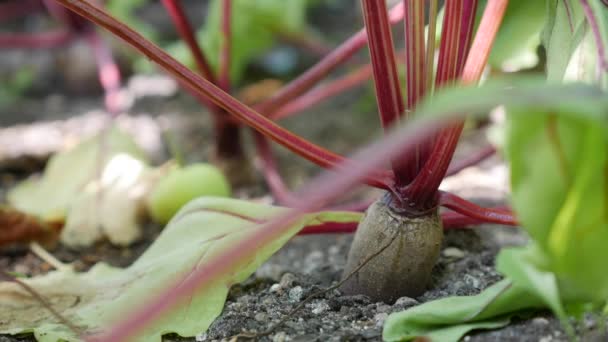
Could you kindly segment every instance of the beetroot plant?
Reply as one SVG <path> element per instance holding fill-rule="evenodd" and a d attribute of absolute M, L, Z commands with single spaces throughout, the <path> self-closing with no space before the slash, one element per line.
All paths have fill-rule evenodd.
<path fill-rule="evenodd" d="M 341 285 L 343 293 L 367 295 L 375 301 L 391 302 L 402 296 L 416 296 L 425 291 L 439 253 L 445 228 L 485 223 L 516 225 L 514 214 L 507 208 L 484 208 L 438 188 L 444 177 L 469 163 L 449 167 L 468 113 L 478 115 L 498 105 L 506 105 L 509 113 L 506 154 L 511 164 L 514 206 L 534 241 L 526 249 L 503 251 L 497 265 L 506 278 L 475 297 L 442 299 L 390 316 L 383 335 L 386 340 L 404 340 L 427 335 L 439 340 L 456 340 L 471 329 L 497 327 L 508 323 L 510 316 L 523 309 L 549 307 L 566 323 L 564 304 L 592 303 L 595 307 L 606 304 L 606 275 L 600 270 L 606 255 L 599 244 L 606 242 L 606 95 L 606 56 L 607 26 L 605 1 L 546 1 L 548 13 L 543 35 L 549 83 L 527 79 L 509 79 L 478 86 L 507 8 L 508 0 L 488 0 L 483 8 L 478 0 L 446 0 L 439 41 L 435 39 L 438 21 L 438 1 L 402 1 L 389 11 L 384 1 L 361 0 L 366 27 L 324 57 L 318 64 L 252 108 L 227 94 L 230 47 L 230 0 L 222 0 L 224 45 L 217 76 L 203 65 L 203 55 L 176 0 L 164 0 L 200 65 L 199 76 L 152 43 L 86 0 L 55 0 L 62 5 L 122 39 L 165 70 L 214 109 L 220 121 L 217 134 L 226 127 L 247 126 L 256 131 L 256 143 L 268 184 L 278 202 L 292 209 L 271 209 L 229 200 L 200 199 L 185 206 L 170 222 L 163 236 L 131 269 L 152 284 L 148 289 L 127 272 L 106 271 L 116 283 L 129 289 L 130 297 L 95 298 L 111 309 L 99 313 L 102 323 L 91 321 L 99 307 L 72 309 L 70 318 L 89 330 L 75 332 L 82 335 L 100 333 L 89 340 L 121 341 L 143 331 L 146 338 L 158 338 L 168 328 L 148 325 L 150 321 L 171 322 L 203 306 L 210 308 L 197 324 L 186 320 L 184 329 L 171 329 L 185 336 L 206 328 L 219 312 L 213 301 L 224 302 L 228 286 L 243 279 L 294 234 L 356 231 Z M 273 120 L 291 115 L 363 80 L 373 74 L 379 119 L 387 136 L 351 158 L 341 157 L 284 129 Z M 313 181 L 299 194 L 290 193 L 278 174 L 268 143 L 268 139 L 333 172 Z M 353 213 L 317 212 L 358 182 L 384 190 L 384 194 L 368 207 L 363 217 Z M 163 279 L 149 274 L 148 262 L 165 249 L 177 254 L 182 245 L 192 248 L 206 246 L 194 256 L 184 256 L 185 268 Z M 313 85 L 367 44 L 372 64 L 351 75 L 315 89 Z M 398 64 L 390 24 L 403 23 L 405 42 L 405 92 L 398 79 Z M 144 288 L 152 292 L 153 299 L 120 322 L 110 316 L 148 298 L 137 292 Z M 192 227 L 204 225 L 211 231 L 191 245 L 170 232 L 193 233 Z M 591 198 L 597 203 L 592 210 L 584 210 L 582 198 Z M 563 80 L 585 81 L 594 85 L 560 85 Z M 558 168 L 558 176 L 545 176 L 544 167 Z M 533 25 L 522 36 L 538 34 L 539 25 Z M 520 12 L 527 6 L 525 1 L 512 1 Z M 176 316 L 160 316 L 169 309 L 180 310 Z M 93 275 L 77 276 L 77 280 L 87 283 Z M 510 28 L 516 27 L 517 20 L 507 17 Z M 234 135 L 228 143 L 240 145 Z M 440 216 L 439 207 L 450 209 Z M 589 275 L 580 270 L 590 266 Z M 481 159 L 471 155 L 470 163 Z M 189 305 L 180 306 L 187 297 Z"/>

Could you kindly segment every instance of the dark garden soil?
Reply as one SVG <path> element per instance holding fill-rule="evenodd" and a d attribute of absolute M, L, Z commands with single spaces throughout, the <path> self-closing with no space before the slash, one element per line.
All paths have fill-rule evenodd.
<path fill-rule="evenodd" d="M 380 341 L 383 323 L 389 314 L 435 299 L 448 296 L 476 294 L 502 278 L 494 268 L 495 256 L 501 247 L 525 244 L 526 236 L 520 229 L 488 225 L 473 229 L 447 231 L 443 249 L 427 292 L 416 298 L 402 297 L 394 303 L 372 303 L 366 296 L 344 296 L 337 290 L 327 292 L 311 301 L 261 340 L 270 341 Z M 275 324 L 312 293 L 335 284 L 340 278 L 352 236 L 348 235 L 296 236 L 244 283 L 233 286 L 223 311 L 207 332 L 195 338 L 166 337 L 166 341 L 206 341 L 229 340 L 241 332 L 262 332 Z M 0 196 L 17 181 L 40 170 L 49 154 L 101 129 L 105 122 L 101 97 L 94 89 L 91 95 L 76 95 L 67 87 L 55 88 L 51 79 L 33 93 L 11 104 L 0 107 Z M 175 84 L 163 78 L 138 76 L 128 86 L 128 93 L 136 102 L 129 115 L 118 119 L 120 125 L 133 134 L 155 162 L 159 163 L 170 157 L 165 138 L 172 137 L 187 162 L 206 161 L 211 145 L 209 117 L 191 97 L 175 94 Z M 338 97 L 282 123 L 299 134 L 335 151 L 346 154 L 379 136 L 374 99 L 369 91 L 361 89 Z M 507 198 L 506 169 L 497 156 L 446 180 L 443 187 L 484 205 L 504 204 Z M 127 266 L 141 254 L 159 234 L 161 227 L 147 223 L 142 239 L 128 248 L 114 247 L 105 242 L 84 250 L 72 250 L 60 245 L 49 248 L 55 257 L 83 271 L 102 260 L 116 266 Z M 508 327 L 488 332 L 476 332 L 466 337 L 463 341 L 567 341 L 566 336 L 559 323 L 550 312 L 539 312 L 516 320 Z M 52 268 L 23 246 L 0 249 L 0 268 L 31 276 L 47 272 Z M 321 170 L 277 147 L 281 170 L 292 188 L 297 188 Z M 601 334 L 598 321 L 590 316 L 575 324 L 582 341 L 608 341 L 608 333 Z M 271 197 L 258 175 L 257 181 L 234 192 L 236 197 L 269 202 Z M 485 138 L 482 132 L 468 131 L 456 159 L 484 146 Z M 341 26 L 320 15 L 314 20 L 327 24 L 333 40 L 337 41 L 344 37 Z M 0 55 L 3 68 L 11 68 L 20 55 Z M 29 336 L 0 336 L 0 342 L 34 340 Z M 359 197 L 377 196 L 378 192 L 363 190 L 353 195 Z M 35 60 L 43 64 L 48 55 L 40 54 Z"/>

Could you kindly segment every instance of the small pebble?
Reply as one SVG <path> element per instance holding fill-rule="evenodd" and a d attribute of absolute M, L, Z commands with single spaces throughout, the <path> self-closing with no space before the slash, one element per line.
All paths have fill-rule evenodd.
<path fill-rule="evenodd" d="M 257 313 L 256 315 L 255 313 L 254 319 L 259 322 L 265 322 L 267 319 L 267 315 L 264 313 Z"/>
<path fill-rule="evenodd" d="M 408 297 L 402 297 L 398 299 L 397 300 L 394 304 L 394 306 L 399 306 L 404 308 L 408 308 L 419 304 L 420 303 L 416 300 L 412 298 Z"/>
<path fill-rule="evenodd" d="M 278 332 L 272 336 L 272 341 L 275 342 L 284 342 L 288 341 L 288 337 L 286 333 L 281 331 L 282 332 Z"/>
<path fill-rule="evenodd" d="M 250 302 L 252 298 L 252 296 L 248 295 L 243 295 L 237 299 L 237 302 L 244 304 L 246 304 Z"/>
<path fill-rule="evenodd" d="M 480 281 L 479 279 L 468 274 L 467 273 L 464 277 L 464 280 L 466 284 L 474 288 L 475 289 L 479 289 L 480 287 Z"/>
<path fill-rule="evenodd" d="M 301 286 L 296 286 L 289 291 L 289 297 L 290 301 L 294 302 L 298 302 L 301 300 L 303 292 L 303 290 Z"/>
<path fill-rule="evenodd" d="M 378 313 L 374 315 L 375 326 L 379 328 L 381 328 L 384 324 L 385 321 L 388 317 L 388 313 L 384 312 L 382 313 Z"/>
<path fill-rule="evenodd" d="M 296 277 L 291 273 L 285 273 L 281 278 L 281 279 L 279 283 L 282 288 L 285 289 L 291 288 L 293 286 L 296 279 Z"/>
<path fill-rule="evenodd" d="M 281 294 L 283 292 L 283 288 L 280 284 L 276 283 L 270 287 L 270 292 L 273 293 L 277 293 Z"/>
<path fill-rule="evenodd" d="M 549 322 L 546 318 L 541 317 L 537 317 L 532 320 L 532 324 L 539 326 L 544 326 L 550 323 Z"/>
<path fill-rule="evenodd" d="M 376 309 L 375 309 L 377 313 L 384 313 L 388 312 L 391 308 L 390 306 L 383 303 L 380 303 L 376 304 Z"/>
<path fill-rule="evenodd" d="M 317 301 L 313 302 L 311 306 L 312 308 L 311 312 L 316 315 L 322 314 L 323 313 L 329 310 L 330 308 L 326 300 L 319 300 L 321 301 Z"/>
<path fill-rule="evenodd" d="M 460 259 L 464 257 L 465 256 L 465 252 L 458 248 L 452 247 L 447 247 L 449 248 L 445 248 L 442 252 L 442 255 L 447 258 Z"/>
<path fill-rule="evenodd" d="M 276 302 L 274 298 L 270 296 L 268 296 L 262 300 L 262 304 L 268 306 L 270 306 L 276 304 Z"/>

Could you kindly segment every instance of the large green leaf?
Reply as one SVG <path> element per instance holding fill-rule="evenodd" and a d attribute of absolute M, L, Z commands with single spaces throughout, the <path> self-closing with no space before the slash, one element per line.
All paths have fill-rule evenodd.
<path fill-rule="evenodd" d="M 599 0 L 588 0 L 589 16 L 586 16 L 581 1 L 557 0 L 548 0 L 548 19 L 544 29 L 543 42 L 546 51 L 547 61 L 547 72 L 548 80 L 552 82 L 571 81 L 584 81 L 588 83 L 600 84 L 605 90 L 608 85 L 608 78 L 606 50 L 608 43 L 608 7 Z"/>
<path fill-rule="evenodd" d="M 86 273 L 77 273 L 70 271 L 56 271 L 44 276 L 24 280 L 51 302 L 54 307 L 86 333 L 99 332 L 122 318 L 125 314 L 149 300 L 150 296 L 173 284 L 176 279 L 181 279 L 216 256 L 231 245 L 257 234 L 263 225 L 260 223 L 286 211 L 287 209 L 231 199 L 207 197 L 192 201 L 178 213 L 151 247 L 132 265 L 124 270 L 99 264 Z M 204 331 L 221 312 L 230 286 L 244 280 L 304 226 L 320 224 L 324 222 L 356 222 L 361 218 L 360 214 L 349 212 L 322 212 L 305 215 L 294 223 L 278 238 L 259 249 L 253 258 L 239 261 L 235 268 L 224 270 L 224 275 L 202 293 L 198 293 L 169 314 L 145 330 L 138 340 L 147 342 L 160 341 L 163 334 L 174 332 L 182 336 L 193 336 Z M 68 328 L 60 324 L 39 304 L 13 283 L 0 283 L 0 333 L 16 334 L 26 332 L 33 332 L 38 340 L 43 342 L 80 341 Z"/>
<path fill-rule="evenodd" d="M 525 111 L 512 109 L 507 134 L 507 158 L 510 162 L 513 205 L 520 220 L 547 258 L 549 270 L 555 272 L 562 283 L 568 284 L 566 291 L 574 291 L 587 298 L 596 300 L 608 298 L 608 275 L 605 271 L 605 261 L 608 257 L 608 251 L 604 246 L 608 240 L 607 181 L 606 176 L 608 148 L 608 128 L 591 121 L 558 112 Z"/>
<path fill-rule="evenodd" d="M 232 0 L 232 33 L 231 50 L 231 79 L 235 82 L 239 81 L 247 64 L 273 46 L 277 34 L 300 34 L 305 30 L 306 24 L 305 19 L 306 9 L 311 0 Z M 204 25 L 197 33 L 197 37 L 212 67 L 217 70 L 222 42 L 221 21 L 221 0 L 212 0 L 209 5 L 208 15 Z M 185 45 L 181 42 L 170 47 L 169 51 L 182 62 L 192 66 L 194 65 L 191 54 Z"/>
<path fill-rule="evenodd" d="M 547 59 L 547 77 L 550 82 L 561 82 L 564 78 L 566 70 L 574 52 L 579 45 L 583 37 L 586 25 L 583 10 L 578 1 L 562 0 L 547 0 L 547 20 L 543 34 L 543 44 L 545 48 Z"/>
<path fill-rule="evenodd" d="M 538 308 L 543 306 L 543 302 L 522 287 L 516 286 L 509 280 L 503 280 L 474 296 L 458 296 L 445 298 L 429 302 L 389 316 L 385 324 L 383 332 L 383 338 L 388 341 L 408 341 L 420 336 L 427 337 L 433 341 L 447 342 L 460 340 L 463 335 L 474 329 L 489 329 L 501 327 L 508 324 L 512 315 L 523 309 Z"/>
<path fill-rule="evenodd" d="M 540 34 L 545 22 L 546 14 L 546 1 L 538 0 L 510 0 L 499 31 L 494 43 L 489 59 L 489 64 L 495 67 L 510 71 L 535 66 L 538 62 L 538 57 L 536 51 L 540 43 Z"/>

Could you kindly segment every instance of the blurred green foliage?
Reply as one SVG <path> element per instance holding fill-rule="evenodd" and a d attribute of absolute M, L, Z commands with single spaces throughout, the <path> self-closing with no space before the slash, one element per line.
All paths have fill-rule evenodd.
<path fill-rule="evenodd" d="M 241 80 L 247 64 L 261 55 L 275 44 L 278 35 L 297 35 L 303 33 L 306 28 L 306 10 L 308 6 L 317 0 L 232 0 L 232 32 L 230 69 L 232 82 L 237 83 Z M 197 32 L 197 38 L 212 68 L 217 70 L 223 37 L 221 30 L 221 0 L 210 0 L 208 15 L 203 25 Z M 182 41 L 171 44 L 167 50 L 181 62 L 189 66 L 194 67 L 192 56 L 186 45 Z"/>

